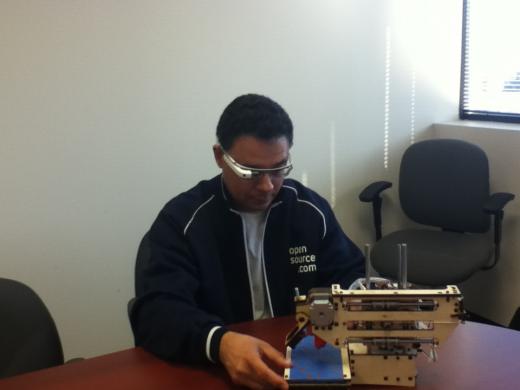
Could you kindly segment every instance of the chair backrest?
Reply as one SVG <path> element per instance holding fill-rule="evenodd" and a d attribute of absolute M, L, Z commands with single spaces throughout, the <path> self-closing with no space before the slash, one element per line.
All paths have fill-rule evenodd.
<path fill-rule="evenodd" d="M 438 227 L 448 230 L 476 233 L 483 233 L 489 230 L 490 224 L 490 218 L 483 210 L 484 202 L 489 198 L 489 171 L 488 162 L 485 152 L 477 146 L 462 140 L 448 139 L 435 139 L 415 143 L 406 150 L 403 156 L 400 169 L 399 186 L 399 195 L 402 209 L 409 218 L 419 223 Z"/>
<path fill-rule="evenodd" d="M 54 322 L 44 303 L 34 291 L 23 283 L 8 279 L 0 278 L 0 378 L 19 374 L 62 364 L 64 362 L 61 342 Z"/>
<path fill-rule="evenodd" d="M 144 269 L 148 263 L 151 256 L 150 242 L 149 237 L 149 231 L 143 237 L 139 245 L 136 258 L 135 271 L 135 292 L 136 296 L 140 296 L 144 291 L 144 286 L 143 275 Z"/>

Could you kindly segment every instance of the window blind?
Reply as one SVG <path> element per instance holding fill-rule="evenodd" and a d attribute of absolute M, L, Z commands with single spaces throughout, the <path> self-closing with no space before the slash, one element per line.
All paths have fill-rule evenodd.
<path fill-rule="evenodd" d="M 508 122 L 520 122 L 520 24 L 518 20 L 520 13 L 520 0 L 463 0 L 463 28 L 460 117 L 464 119 L 489 120 Z"/>

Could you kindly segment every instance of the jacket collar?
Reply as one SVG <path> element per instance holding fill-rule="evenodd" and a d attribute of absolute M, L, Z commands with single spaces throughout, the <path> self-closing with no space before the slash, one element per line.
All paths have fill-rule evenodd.
<path fill-rule="evenodd" d="M 217 182 L 218 189 L 217 191 L 221 198 L 227 205 L 230 210 L 234 212 L 239 212 L 233 207 L 231 194 L 229 192 L 226 187 L 221 174 L 214 178 Z M 284 180 L 284 182 L 277 195 L 271 204 L 268 210 L 281 204 L 287 197 L 287 189 L 284 187 L 288 180 Z"/>

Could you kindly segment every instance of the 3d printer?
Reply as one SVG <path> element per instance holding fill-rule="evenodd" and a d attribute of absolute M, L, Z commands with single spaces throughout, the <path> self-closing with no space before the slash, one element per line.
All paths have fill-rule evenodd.
<path fill-rule="evenodd" d="M 417 374 L 415 359 L 419 353 L 428 351 L 431 359 L 436 361 L 436 347 L 445 340 L 458 324 L 464 319 L 463 299 L 458 287 L 451 285 L 438 289 L 424 289 L 410 288 L 406 280 L 406 244 L 399 246 L 400 258 L 400 275 L 398 284 L 389 281 L 370 277 L 370 251 L 367 246 L 367 276 L 359 282 L 359 289 L 342 290 L 338 284 L 328 288 L 309 289 L 308 295 L 301 295 L 297 292 L 295 297 L 297 326 L 286 336 L 287 356 L 293 360 L 293 368 L 286 370 L 285 377 L 291 386 L 319 384 L 333 385 L 370 384 L 414 386 Z M 307 363 L 295 362 L 294 355 L 300 340 L 314 334 L 316 346 L 328 345 L 338 357 L 334 363 L 321 356 L 318 366 L 339 365 L 339 377 L 330 378 L 317 374 L 294 375 L 297 369 L 302 369 L 302 364 L 316 363 L 317 349 L 312 350 L 307 358 Z M 316 366 L 306 371 L 316 370 Z"/>

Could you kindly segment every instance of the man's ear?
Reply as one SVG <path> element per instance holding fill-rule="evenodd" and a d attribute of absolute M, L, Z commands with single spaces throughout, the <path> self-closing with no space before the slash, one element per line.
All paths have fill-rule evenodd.
<path fill-rule="evenodd" d="M 219 144 L 215 144 L 214 146 L 213 144 L 213 152 L 215 160 L 217 164 L 220 168 L 223 168 L 223 164 L 225 164 L 225 162 L 223 160 L 223 152 L 221 147 Z"/>

